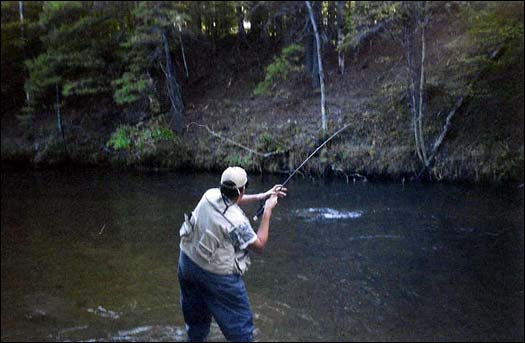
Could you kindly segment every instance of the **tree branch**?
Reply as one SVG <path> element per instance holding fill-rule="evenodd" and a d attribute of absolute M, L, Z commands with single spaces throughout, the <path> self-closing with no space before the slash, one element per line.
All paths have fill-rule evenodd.
<path fill-rule="evenodd" d="M 205 128 L 210 134 L 216 137 L 226 141 L 247 151 L 258 156 L 260 156 L 263 158 L 267 158 L 272 156 L 277 155 L 285 154 L 288 151 L 284 151 L 280 152 L 278 151 L 263 153 L 259 152 L 244 145 L 240 143 L 236 142 L 229 138 L 224 137 L 216 132 L 210 129 L 208 126 L 193 122 L 187 125 L 187 131 L 193 125 Z"/>

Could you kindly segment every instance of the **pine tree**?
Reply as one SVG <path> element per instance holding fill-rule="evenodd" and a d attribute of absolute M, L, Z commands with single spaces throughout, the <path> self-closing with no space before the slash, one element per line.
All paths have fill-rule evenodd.
<path fill-rule="evenodd" d="M 111 96 L 111 64 L 115 57 L 115 46 L 118 46 L 122 24 L 117 13 L 121 13 L 121 3 L 114 4 L 110 2 L 105 4 L 81 2 L 53 2 L 44 2 L 39 22 L 42 33 L 42 53 L 27 62 L 29 73 L 29 78 L 26 83 L 26 88 L 32 96 L 32 105 L 37 107 L 50 105 L 48 100 L 58 86 L 61 95 L 67 97 L 87 97 L 95 98 Z"/>
<path fill-rule="evenodd" d="M 132 16 L 135 25 L 128 35 L 127 40 L 121 45 L 124 49 L 123 57 L 126 67 L 121 76 L 113 81 L 115 102 L 126 107 L 132 111 L 137 112 L 143 117 L 161 113 L 163 109 L 162 103 L 166 98 L 170 108 L 170 123 L 180 134 L 183 125 L 182 118 L 184 108 L 181 89 L 177 81 L 171 54 L 172 43 L 179 41 L 172 38 L 176 26 L 184 21 L 185 17 L 181 13 L 177 3 L 163 2 L 149 2 L 145 1 L 139 3 L 133 11 Z"/>

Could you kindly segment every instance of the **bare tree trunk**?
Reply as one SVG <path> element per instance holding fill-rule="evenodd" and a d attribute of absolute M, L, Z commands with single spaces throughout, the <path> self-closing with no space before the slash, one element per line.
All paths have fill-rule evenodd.
<path fill-rule="evenodd" d="M 56 104 L 57 122 L 58 130 L 59 134 L 61 134 L 63 142 L 64 151 L 66 159 L 69 159 L 69 156 L 66 142 L 62 120 L 60 108 L 60 101 L 58 84 L 56 83 L 55 82 L 56 94 Z"/>
<path fill-rule="evenodd" d="M 20 24 L 21 38 L 23 46 L 23 56 L 24 60 L 27 58 L 26 53 L 25 31 L 24 28 L 24 14 L 23 1 L 19 1 L 19 14 Z M 30 96 L 29 92 L 25 89 L 26 100 L 26 104 L 28 105 L 30 101 Z"/>
<path fill-rule="evenodd" d="M 440 134 L 436 139 L 432 147 L 432 150 L 426 162 L 420 172 L 418 173 L 417 178 L 419 179 L 423 172 L 427 169 L 431 167 L 434 162 L 435 158 L 441 147 L 451 127 L 451 122 L 453 118 L 456 114 L 458 110 L 463 104 L 465 99 L 471 91 L 474 84 L 481 76 L 484 70 L 479 70 L 476 74 L 472 80 L 468 85 L 465 90 L 464 94 L 458 97 L 454 105 L 451 109 L 445 120 L 445 124 Z M 501 55 L 502 47 L 499 47 L 491 54 L 490 59 L 495 60 L 502 56 Z"/>
<path fill-rule="evenodd" d="M 412 124 L 417 156 L 424 165 L 428 163 L 427 151 L 424 137 L 423 120 L 425 105 L 424 97 L 425 85 L 425 63 L 426 55 L 425 26 L 428 20 L 426 16 L 426 1 L 422 5 L 419 3 L 407 3 L 408 9 L 410 14 L 408 19 L 405 21 L 403 29 L 404 40 L 403 42 L 406 54 L 409 78 L 409 94 L 410 108 L 412 116 Z M 418 55 L 420 58 L 420 63 L 415 63 Z"/>
<path fill-rule="evenodd" d="M 344 39 L 344 1 L 337 1 L 336 6 L 337 30 L 337 40 L 338 62 L 339 69 L 342 76 L 344 73 L 344 62 L 345 64 L 344 55 L 344 51 L 343 47 Z"/>
<path fill-rule="evenodd" d="M 419 96 L 419 102 L 418 125 L 418 130 L 420 146 L 421 153 L 425 164 L 426 165 L 428 161 L 423 133 L 423 119 L 422 119 L 424 112 L 424 95 L 425 73 L 425 57 L 426 53 L 425 46 L 425 28 L 426 22 L 425 15 L 426 17 L 425 11 L 426 3 L 425 3 L 422 14 L 423 18 L 418 24 L 420 29 L 421 35 L 421 58 L 420 73 Z"/>
<path fill-rule="evenodd" d="M 186 60 L 184 47 L 182 37 L 182 29 L 180 24 L 178 24 L 179 34 L 179 38 L 181 47 L 181 51 L 183 59 L 185 70 L 185 75 L 188 80 L 189 76 L 188 68 Z"/>
<path fill-rule="evenodd" d="M 19 16 L 20 24 L 21 38 L 23 42 L 24 40 L 25 35 L 24 30 L 24 16 L 23 1 L 19 1 Z M 24 46 L 25 48 L 25 43 Z"/>
<path fill-rule="evenodd" d="M 179 134 L 181 134 L 183 130 L 183 120 L 182 116 L 184 109 L 180 88 L 176 80 L 173 69 L 173 64 L 171 58 L 168 39 L 167 38 L 166 32 L 162 32 L 165 53 L 166 67 L 164 71 L 166 78 L 168 95 L 171 103 L 172 111 L 172 117 L 170 121 L 170 125 L 174 125 L 175 131 Z"/>
<path fill-rule="evenodd" d="M 19 13 L 20 21 L 22 24 L 24 20 L 23 9 L 23 1 L 19 1 Z"/>
<path fill-rule="evenodd" d="M 311 4 L 310 5 L 310 1 L 305 1 L 306 5 L 308 9 L 311 22 L 314 32 L 316 40 L 317 55 L 318 63 L 319 76 L 321 91 L 321 111 L 322 127 L 323 133 L 326 133 L 327 128 L 325 106 L 325 97 L 324 80 L 324 76 L 321 56 L 319 35 Z"/>
<path fill-rule="evenodd" d="M 405 27 L 403 29 L 404 41 L 407 64 L 408 68 L 409 90 L 409 95 L 410 109 L 412 117 L 412 124 L 414 136 L 415 145 L 417 154 L 419 159 L 424 162 L 420 147 L 418 124 L 418 113 L 419 111 L 417 107 L 416 96 L 416 67 L 414 64 L 414 58 L 413 54 L 415 49 L 412 44 L 414 32 L 412 27 L 408 26 L 409 24 L 405 23 Z"/>

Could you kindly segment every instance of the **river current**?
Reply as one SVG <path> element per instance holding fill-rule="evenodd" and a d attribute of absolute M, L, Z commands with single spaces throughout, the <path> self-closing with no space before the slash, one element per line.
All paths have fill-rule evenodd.
<path fill-rule="evenodd" d="M 524 206 L 523 188 L 496 186 L 433 185 L 312 180 L 296 177 L 288 184 L 289 196 L 280 201 L 272 216 L 269 242 L 263 255 L 252 254 L 252 266 L 244 277 L 256 324 L 255 340 L 265 341 L 524 341 Z M 3 169 L 1 195 L 1 341 L 186 341 L 186 335 L 179 303 L 179 289 L 176 270 L 179 251 L 178 230 L 185 212 L 189 213 L 206 190 L 217 185 L 221 174 L 205 173 L 129 172 L 82 170 L 65 171 Z M 248 193 L 263 191 L 281 180 L 277 177 L 251 177 Z M 217 325 L 213 324 L 209 340 L 225 341 Z M 256 204 L 244 208 L 250 219 L 256 209 Z"/>

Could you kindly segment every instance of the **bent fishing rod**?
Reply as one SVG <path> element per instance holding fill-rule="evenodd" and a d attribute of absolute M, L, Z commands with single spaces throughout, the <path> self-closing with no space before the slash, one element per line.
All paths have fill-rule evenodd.
<path fill-rule="evenodd" d="M 347 128 L 350 124 L 348 124 L 333 134 L 318 147 L 295 169 L 281 185 L 280 187 L 284 187 L 300 169 L 300 168 L 306 164 L 309 159 L 310 159 L 322 148 L 332 139 L 341 132 Z M 255 215 L 253 218 L 254 221 L 257 221 L 259 217 L 263 214 L 265 205 L 265 201 L 262 201 L 260 206 Z"/>

